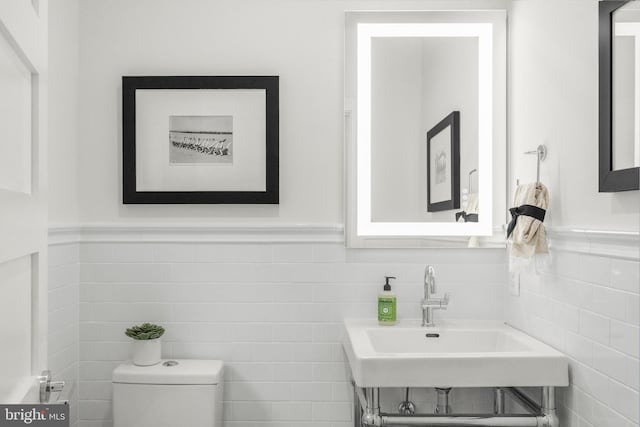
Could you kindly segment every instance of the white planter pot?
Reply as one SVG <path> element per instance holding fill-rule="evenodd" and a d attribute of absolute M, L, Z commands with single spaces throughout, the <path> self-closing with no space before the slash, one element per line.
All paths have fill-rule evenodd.
<path fill-rule="evenodd" d="M 158 364 L 161 360 L 161 339 L 159 338 L 149 340 L 133 340 L 133 348 L 132 359 L 134 364 L 140 366 L 148 366 Z"/>

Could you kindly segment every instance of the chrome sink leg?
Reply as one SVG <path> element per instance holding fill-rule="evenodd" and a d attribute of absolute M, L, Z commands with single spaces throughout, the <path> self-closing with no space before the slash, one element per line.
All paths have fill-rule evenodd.
<path fill-rule="evenodd" d="M 560 426 L 556 411 L 555 392 L 555 388 L 546 386 L 547 387 L 542 387 L 542 411 L 547 421 L 546 427 L 556 427 Z"/>
<path fill-rule="evenodd" d="M 362 424 L 366 426 L 380 426 L 381 422 L 379 400 L 379 388 L 365 388 L 366 403 L 366 407 L 362 419 Z"/>
<path fill-rule="evenodd" d="M 494 414 L 504 414 L 505 412 L 505 394 L 503 389 L 499 387 L 498 387 L 494 389 Z"/>
<path fill-rule="evenodd" d="M 436 401 L 435 414 L 441 414 L 445 415 L 451 413 L 451 408 L 449 400 L 449 394 L 452 388 L 436 388 Z"/>
<path fill-rule="evenodd" d="M 354 388 L 353 399 L 354 416 L 354 420 L 353 427 L 362 427 L 362 405 L 361 405 L 357 387 L 352 380 L 353 390 Z"/>

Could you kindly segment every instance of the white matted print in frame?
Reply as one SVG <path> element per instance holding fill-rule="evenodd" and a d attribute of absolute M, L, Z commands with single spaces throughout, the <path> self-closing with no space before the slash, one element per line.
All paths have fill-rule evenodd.
<path fill-rule="evenodd" d="M 174 165 L 198 163 L 215 164 L 233 164 L 233 116 L 169 116 L 169 133 L 168 137 L 169 147 L 169 163 Z"/>
<path fill-rule="evenodd" d="M 430 144 L 431 156 L 428 170 L 430 174 L 430 203 L 436 203 L 446 201 L 451 199 L 451 167 L 450 163 L 451 157 L 451 130 L 448 126 L 430 140 Z"/>
<path fill-rule="evenodd" d="M 278 203 L 278 76 L 244 77 L 221 76 L 181 77 L 123 77 L 123 203 Z"/>

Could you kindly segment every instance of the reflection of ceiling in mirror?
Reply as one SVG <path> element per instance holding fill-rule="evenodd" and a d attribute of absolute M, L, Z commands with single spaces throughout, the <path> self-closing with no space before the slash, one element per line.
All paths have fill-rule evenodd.
<path fill-rule="evenodd" d="M 640 22 L 640 0 L 634 0 L 630 1 L 621 7 L 614 11 L 613 15 L 613 19 L 614 23 L 623 22 Z"/>
<path fill-rule="evenodd" d="M 612 170 L 617 170 L 640 166 L 640 1 L 633 1 L 614 12 L 614 25 L 613 30 L 614 36 L 612 70 L 612 87 L 613 91 L 612 108 Z"/>

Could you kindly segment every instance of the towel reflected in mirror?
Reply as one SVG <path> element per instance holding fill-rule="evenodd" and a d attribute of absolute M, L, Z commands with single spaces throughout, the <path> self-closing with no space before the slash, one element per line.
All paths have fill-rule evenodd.
<path fill-rule="evenodd" d="M 465 210 L 456 213 L 456 222 L 478 222 L 479 217 L 478 214 L 478 193 L 470 193 L 468 197 Z M 467 247 L 479 247 L 479 238 L 476 236 L 470 236 Z"/>

